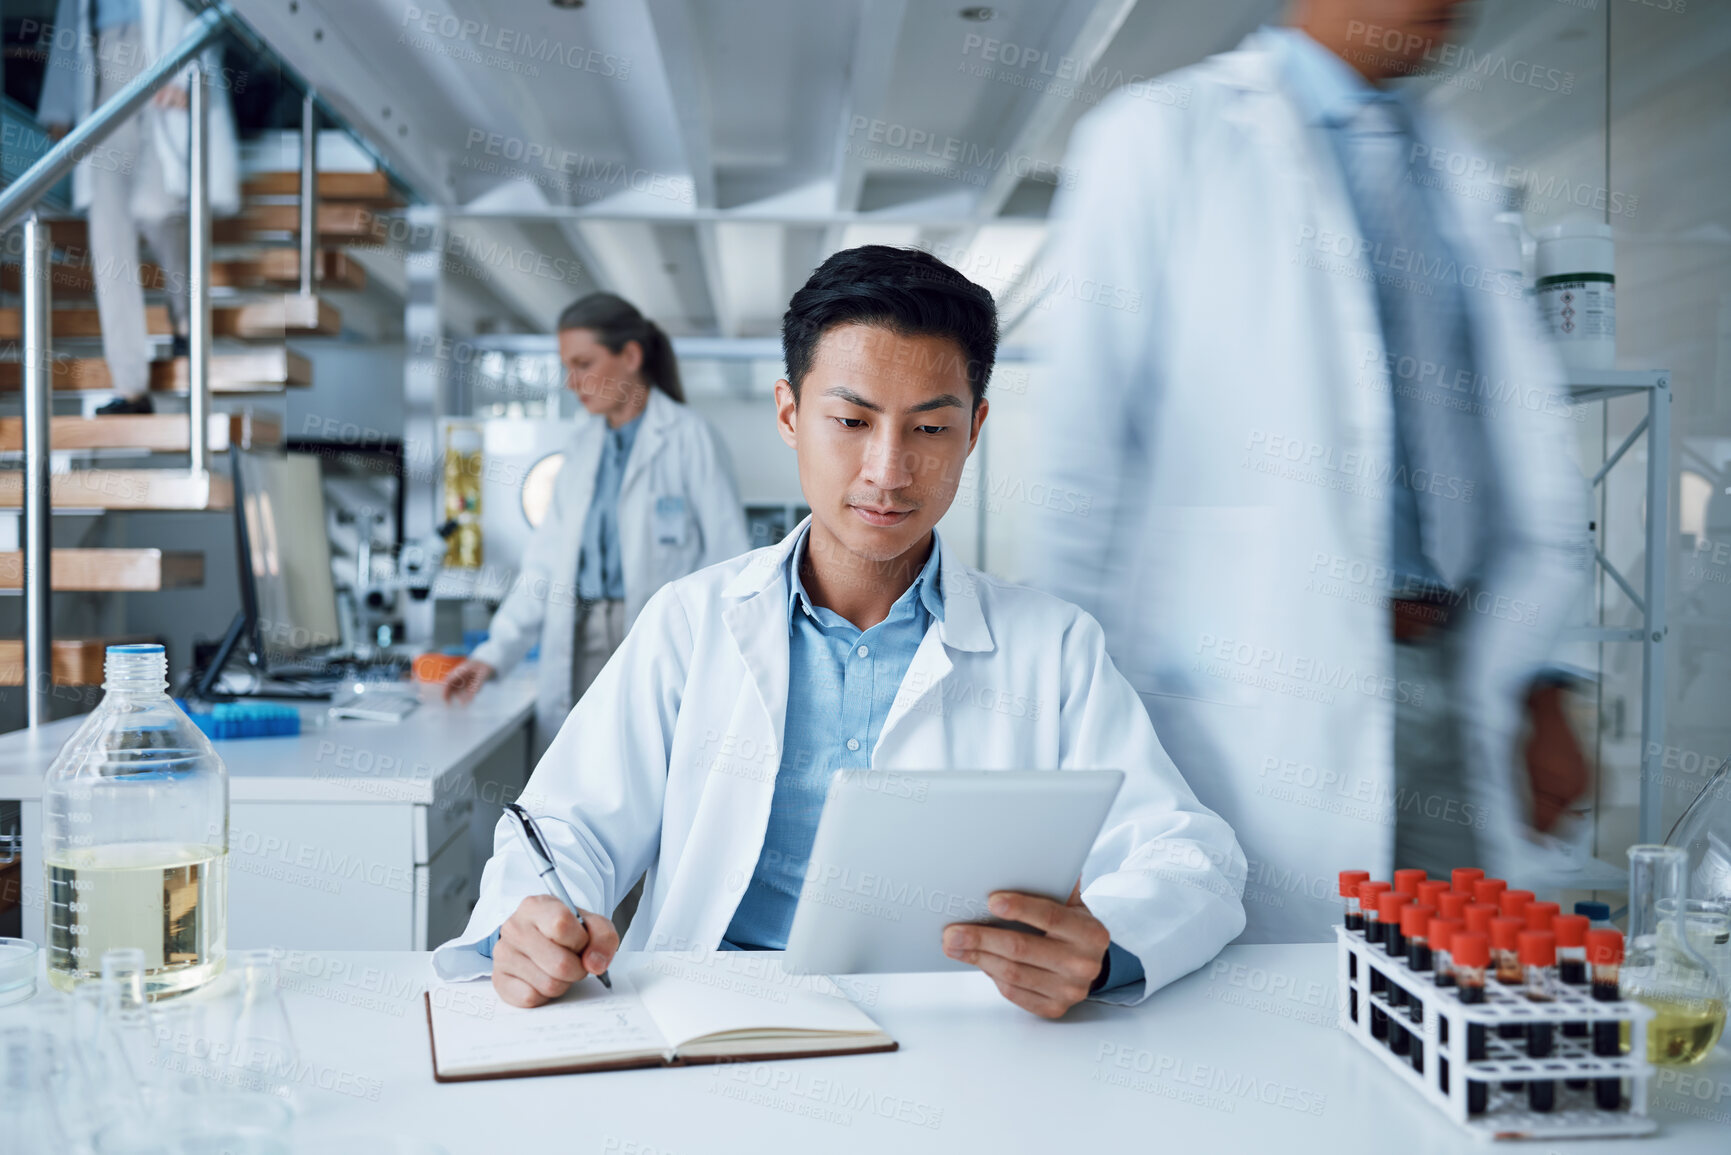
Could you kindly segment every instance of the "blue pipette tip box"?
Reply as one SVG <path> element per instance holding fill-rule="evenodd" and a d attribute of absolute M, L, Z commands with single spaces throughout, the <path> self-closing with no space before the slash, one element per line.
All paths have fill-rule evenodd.
<path fill-rule="evenodd" d="M 301 715 L 295 707 L 277 703 L 257 702 L 218 702 L 208 711 L 193 711 L 183 700 L 176 700 L 197 727 L 213 740 L 289 736 L 301 733 Z"/>

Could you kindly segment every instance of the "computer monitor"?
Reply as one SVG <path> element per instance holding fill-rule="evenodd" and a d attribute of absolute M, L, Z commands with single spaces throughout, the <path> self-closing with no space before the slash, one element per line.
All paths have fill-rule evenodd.
<path fill-rule="evenodd" d="M 240 550 L 243 611 L 250 601 L 256 627 L 254 644 L 266 668 L 335 647 L 341 639 L 319 458 L 311 454 L 235 451 L 237 540 Z"/>

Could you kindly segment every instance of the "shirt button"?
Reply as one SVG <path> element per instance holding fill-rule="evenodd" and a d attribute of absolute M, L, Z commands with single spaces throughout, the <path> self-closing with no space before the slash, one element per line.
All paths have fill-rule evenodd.
<path fill-rule="evenodd" d="M 860 744 L 858 740 L 859 739 L 851 738 L 846 742 L 847 748 L 851 751 L 858 751 Z"/>
<path fill-rule="evenodd" d="M 860 645 L 857 649 L 857 655 L 863 658 L 868 656 L 869 652 L 869 647 L 865 645 Z"/>

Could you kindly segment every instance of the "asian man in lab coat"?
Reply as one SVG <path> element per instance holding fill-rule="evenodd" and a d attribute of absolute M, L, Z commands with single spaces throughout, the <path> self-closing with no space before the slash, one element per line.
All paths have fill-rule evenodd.
<path fill-rule="evenodd" d="M 1046 515 L 1028 548 L 1031 581 L 1094 612 L 1175 760 L 1204 801 L 1230 820 L 1249 857 L 1247 942 L 1323 939 L 1338 919 L 1338 870 L 1476 865 L 1536 888 L 1566 884 L 1579 863 L 1554 833 L 1588 778 L 1560 702 L 1569 673 L 1559 642 L 1591 563 L 1585 484 L 1570 458 L 1574 425 L 1561 370 L 1522 294 L 1518 248 L 1490 219 L 1510 190 L 1469 174 L 1502 169 L 1390 83 L 1412 72 L 1456 67 L 1457 0 L 1300 0 L 1288 26 L 1260 28 L 1235 49 L 1104 102 L 1076 126 L 1065 166 L 1076 178 L 1059 198 L 1059 284 L 1113 285 L 1116 310 L 1078 292 L 1054 298 L 1051 387 L 1037 407 L 1038 453 L 1024 464 L 1028 481 L 1090 496 L 1089 517 Z"/>
<path fill-rule="evenodd" d="M 1243 859 L 1229 826 L 1199 803 L 1163 751 L 1140 701 L 1106 655 L 1099 625 L 1069 603 L 970 570 L 933 529 L 950 505 L 989 408 L 984 396 L 998 341 L 994 303 L 987 292 L 924 252 L 870 245 L 832 255 L 793 298 L 782 328 L 788 376 L 775 386 L 778 433 L 795 452 L 810 517 L 783 541 L 671 582 L 650 600 L 618 651 L 574 709 L 525 789 L 587 928 L 547 895 L 503 822 L 466 932 L 435 951 L 434 967 L 446 979 L 487 976 L 507 1003 L 533 1007 L 605 968 L 617 949 L 784 948 L 830 776 L 836 769 L 1121 768 L 1127 777 L 1068 902 L 1002 892 L 991 898 L 994 914 L 1039 928 L 1043 935 L 959 923 L 945 930 L 945 952 L 982 969 L 1010 1002 L 1052 1019 L 1089 996 L 1129 1003 L 1203 964 L 1243 928 Z M 605 915 L 644 874 L 644 897 L 622 943 Z"/>

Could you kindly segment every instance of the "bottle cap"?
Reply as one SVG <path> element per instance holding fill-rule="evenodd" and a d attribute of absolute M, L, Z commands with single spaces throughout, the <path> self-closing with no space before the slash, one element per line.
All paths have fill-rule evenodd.
<path fill-rule="evenodd" d="M 1488 936 L 1490 921 L 1498 915 L 1496 906 L 1475 903 L 1467 905 L 1463 911 L 1463 918 L 1466 928 L 1470 932 Z"/>
<path fill-rule="evenodd" d="M 1360 907 L 1365 914 L 1374 916 L 1376 912 L 1377 894 L 1391 890 L 1391 884 L 1386 882 L 1369 881 L 1358 884 L 1357 891 Z"/>
<path fill-rule="evenodd" d="M 1579 901 L 1574 906 L 1574 913 L 1588 918 L 1593 921 L 1600 922 L 1608 922 L 1610 918 L 1610 907 L 1603 902 L 1591 901 Z"/>
<path fill-rule="evenodd" d="M 1526 907 L 1536 899 L 1534 893 L 1527 890 L 1505 890 L 1496 901 L 1503 917 L 1524 919 Z"/>
<path fill-rule="evenodd" d="M 1413 901 L 1410 896 L 1389 891 L 1379 894 L 1376 901 L 1377 907 L 1378 921 L 1387 925 L 1398 925 L 1400 907 Z"/>
<path fill-rule="evenodd" d="M 1449 892 L 1449 884 L 1441 880 L 1428 880 L 1419 884 L 1417 888 L 1417 901 L 1424 905 L 1437 908 L 1440 896 Z"/>
<path fill-rule="evenodd" d="M 1437 917 L 1432 919 L 1428 931 L 1427 940 L 1433 951 L 1452 953 L 1451 941 L 1454 934 L 1466 932 L 1464 924 L 1460 919 Z"/>
<path fill-rule="evenodd" d="M 1552 929 L 1559 947 L 1583 947 L 1589 928 L 1589 919 L 1583 915 L 1559 915 L 1552 919 Z"/>
<path fill-rule="evenodd" d="M 1340 896 L 1349 898 L 1356 897 L 1358 884 L 1369 880 L 1370 876 L 1367 871 L 1357 870 L 1344 870 L 1339 872 L 1339 892 Z"/>
<path fill-rule="evenodd" d="M 1453 935 L 1450 948 L 1451 958 L 1456 965 L 1473 968 L 1483 968 L 1488 966 L 1490 945 L 1485 935 L 1467 932 Z"/>
<path fill-rule="evenodd" d="M 1492 947 L 1499 951 L 1516 951 L 1519 945 L 1519 936 L 1525 928 L 1524 920 L 1509 918 L 1493 918 L 1490 923 Z"/>
<path fill-rule="evenodd" d="M 1427 879 L 1427 872 L 1422 869 L 1407 868 L 1394 871 L 1394 891 L 1401 894 L 1405 894 L 1416 898 L 1418 884 Z"/>
<path fill-rule="evenodd" d="M 1475 903 L 1495 904 L 1499 895 L 1507 888 L 1507 883 L 1501 879 L 1485 878 L 1473 882 L 1473 899 Z"/>
<path fill-rule="evenodd" d="M 1552 902 L 1532 902 L 1526 908 L 1525 917 L 1530 929 L 1537 930 L 1554 930 L 1554 919 L 1560 915 L 1560 905 Z"/>
<path fill-rule="evenodd" d="M 1449 892 L 1440 896 L 1437 905 L 1439 912 L 1445 917 L 1453 919 L 1462 919 L 1464 910 L 1471 900 L 1469 895 L 1456 892 Z"/>
<path fill-rule="evenodd" d="M 1481 868 L 1455 868 L 1451 874 L 1451 887 L 1453 891 L 1470 897 L 1473 892 L 1473 887 L 1476 882 L 1484 878 L 1484 872 Z"/>
<path fill-rule="evenodd" d="M 1518 937 L 1520 964 L 1525 967 L 1545 967 L 1554 966 L 1556 961 L 1556 940 L 1553 932 L 1540 930 L 1521 930 Z"/>
<path fill-rule="evenodd" d="M 1615 929 L 1600 929 L 1589 929 L 1586 935 L 1586 943 L 1588 960 L 1591 965 L 1616 965 L 1622 962 L 1624 955 L 1624 942 L 1622 933 Z"/>
<path fill-rule="evenodd" d="M 1402 908 L 1399 915 L 1402 933 L 1408 937 L 1425 937 L 1430 921 L 1437 915 L 1434 907 L 1414 903 L 1410 903 Z"/>

